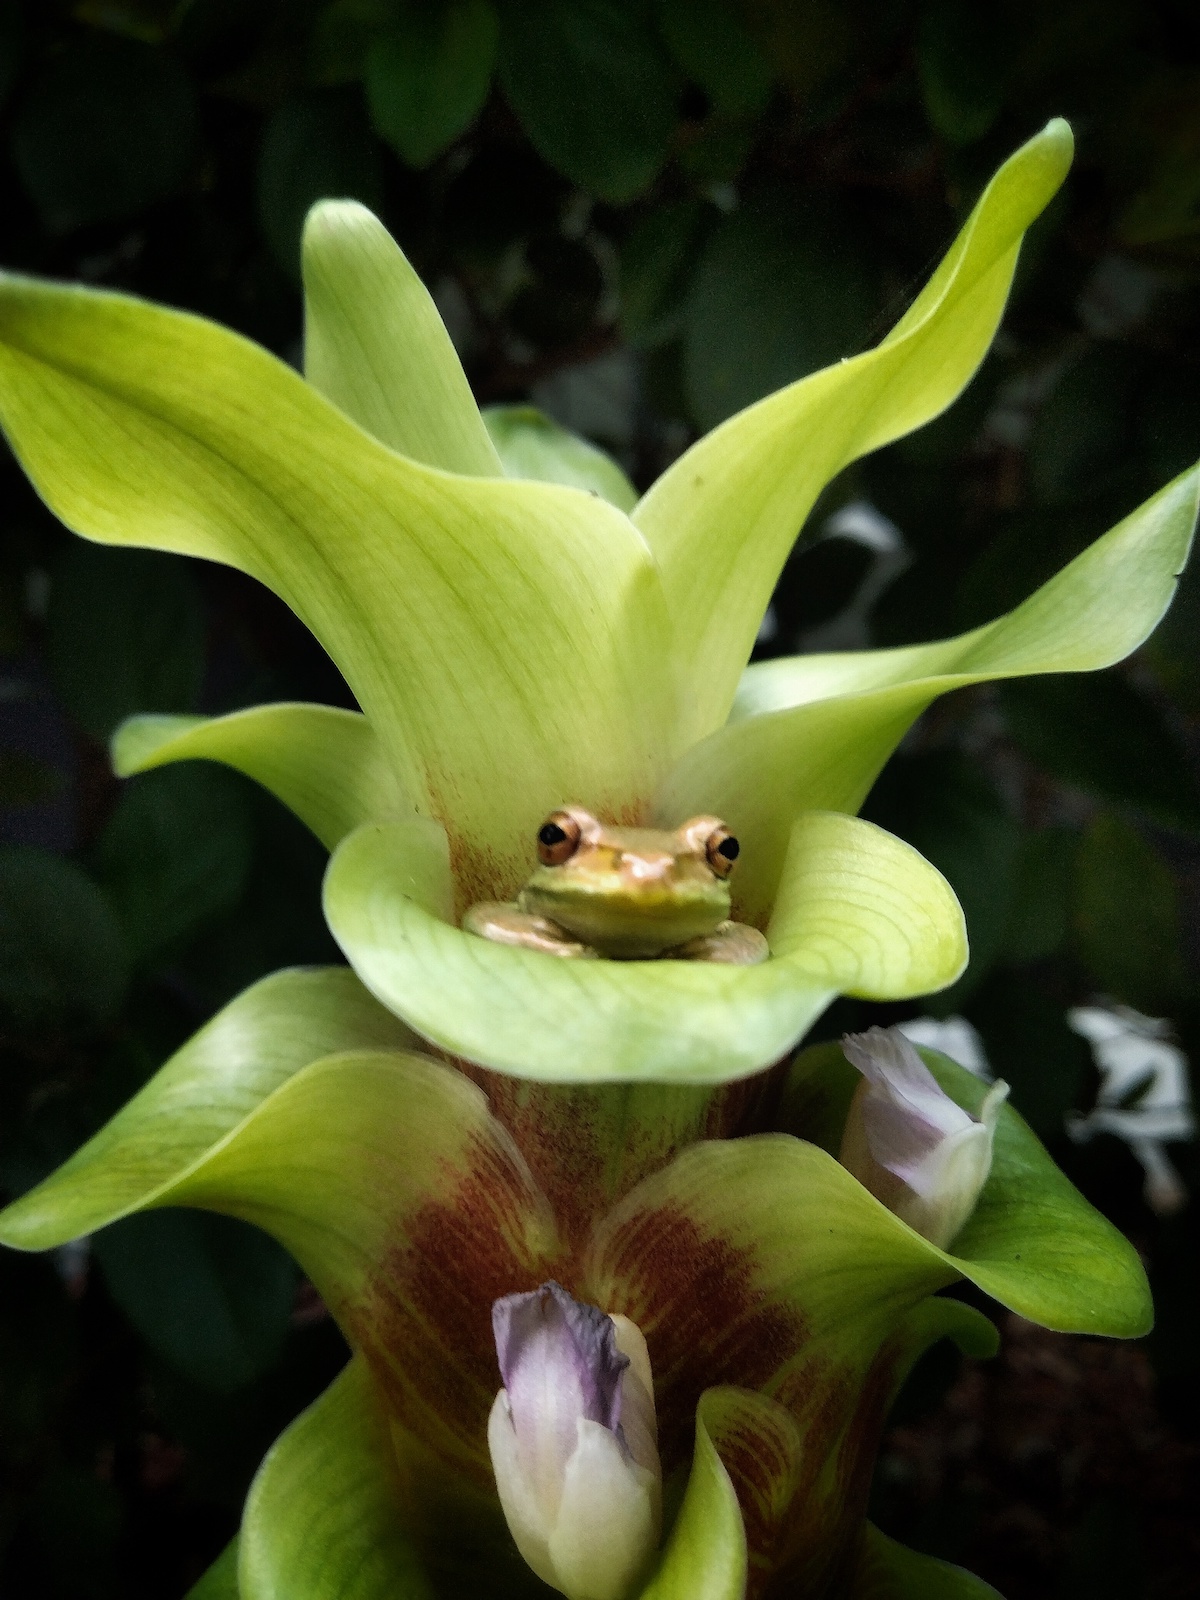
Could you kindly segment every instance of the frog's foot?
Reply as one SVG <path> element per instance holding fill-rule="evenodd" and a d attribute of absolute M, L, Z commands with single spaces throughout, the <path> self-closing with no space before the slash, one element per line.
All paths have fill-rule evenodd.
<path fill-rule="evenodd" d="M 462 919 L 462 929 L 493 941 L 562 957 L 595 958 L 599 955 L 595 949 L 576 940 L 550 919 L 523 911 L 513 902 L 499 903 L 480 903 L 468 908 Z"/>
<path fill-rule="evenodd" d="M 733 921 L 724 921 L 710 934 L 697 937 L 666 952 L 667 958 L 674 959 L 746 965 L 758 964 L 769 957 L 769 947 L 765 937 L 758 929 Z"/>

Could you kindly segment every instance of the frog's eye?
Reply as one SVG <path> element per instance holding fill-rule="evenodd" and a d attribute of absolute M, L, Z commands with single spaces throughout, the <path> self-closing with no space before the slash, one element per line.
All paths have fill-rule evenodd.
<path fill-rule="evenodd" d="M 718 877 L 728 877 L 738 857 L 740 848 L 738 839 L 727 828 L 719 827 L 709 837 L 706 844 L 706 855 L 709 865 Z"/>
<path fill-rule="evenodd" d="M 537 852 L 542 865 L 553 866 L 565 863 L 575 852 L 581 839 L 581 828 L 579 822 L 567 812 L 554 812 L 544 822 L 537 834 Z"/>

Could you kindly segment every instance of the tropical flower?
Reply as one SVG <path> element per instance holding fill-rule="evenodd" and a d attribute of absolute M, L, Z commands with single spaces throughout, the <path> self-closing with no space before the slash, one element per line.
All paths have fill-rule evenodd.
<path fill-rule="evenodd" d="M 1134 1253 L 1071 1189 L 1012 1110 L 999 1107 L 991 1171 L 951 1254 L 919 1235 L 836 1161 L 856 1075 L 836 1048 L 779 1064 L 836 993 L 903 999 L 952 982 L 967 958 L 961 913 L 947 884 L 915 851 L 853 814 L 912 719 L 941 692 L 990 677 L 1103 667 L 1137 646 L 1168 605 L 1196 520 L 1195 472 L 1163 489 L 1012 613 L 958 638 L 899 650 L 796 658 L 743 669 L 777 574 L 817 493 L 843 465 L 937 415 L 981 361 L 1002 312 L 1024 230 L 1056 191 L 1070 161 L 1070 131 L 1055 121 L 999 170 L 932 280 L 882 345 L 769 396 L 694 445 L 640 500 L 596 453 L 510 414 L 483 420 L 426 291 L 374 217 L 348 202 L 316 207 L 305 232 L 306 377 L 225 329 L 122 296 L 0 277 L 0 423 L 51 509 L 85 537 L 187 552 L 240 567 L 276 589 L 327 647 L 363 709 L 271 705 L 214 719 L 138 717 L 115 740 L 120 772 L 198 756 L 228 762 L 279 794 L 331 848 L 325 914 L 352 968 L 277 973 L 226 1006 L 84 1149 L 0 1217 L 0 1240 L 44 1249 L 147 1206 L 201 1205 L 256 1221 L 293 1250 L 355 1351 L 345 1373 L 268 1454 L 248 1500 L 239 1544 L 205 1580 L 207 1594 L 309 1600 L 352 1584 L 362 1598 L 539 1591 L 500 1509 L 546 1574 L 597 1570 L 576 1518 L 559 1528 L 570 1454 L 514 1514 L 540 1435 L 518 1403 L 530 1351 L 508 1338 L 497 1366 L 492 1309 L 547 1285 L 645 1338 L 664 1487 L 663 1536 L 642 1583 L 643 1538 L 614 1516 L 609 1558 L 645 1596 L 732 1597 L 776 1583 L 805 1594 L 982 1593 L 978 1583 L 895 1548 L 862 1521 L 875 1441 L 893 1391 L 920 1350 L 947 1333 L 975 1352 L 990 1347 L 987 1319 L 935 1292 L 962 1277 L 1046 1326 L 1130 1336 L 1148 1325 L 1146 1286 Z M 562 961 L 472 936 L 457 921 L 474 902 L 512 899 L 529 872 L 538 823 L 568 803 L 627 826 L 719 815 L 741 839 L 732 915 L 765 931 L 771 958 L 751 968 L 668 961 Z M 986 1090 L 928 1053 L 928 1070 L 973 1120 Z M 615 1437 L 615 1413 L 575 1392 L 554 1405 Z"/>
<path fill-rule="evenodd" d="M 872 1193 L 925 1238 L 940 1246 L 948 1247 L 972 1213 L 991 1169 L 995 1129 L 1001 1105 L 1008 1096 L 1008 1085 L 1000 1080 L 991 1086 L 975 1118 L 943 1090 L 900 1029 L 871 1028 L 866 1034 L 846 1036 L 842 1046 L 848 1060 L 863 1074 L 844 1127 L 839 1160 Z"/>

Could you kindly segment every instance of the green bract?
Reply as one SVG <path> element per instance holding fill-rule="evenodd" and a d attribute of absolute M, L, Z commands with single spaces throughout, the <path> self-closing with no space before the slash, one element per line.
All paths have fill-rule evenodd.
<path fill-rule="evenodd" d="M 136 717 L 114 739 L 119 773 L 200 757 L 229 763 L 277 793 L 331 849 L 325 914 L 352 968 L 277 973 L 229 1004 L 74 1158 L 0 1215 L 0 1241 L 42 1250 L 149 1207 L 197 1205 L 255 1222 L 287 1245 L 325 1298 L 355 1352 L 342 1377 L 278 1441 L 255 1480 L 238 1541 L 195 1591 L 209 1600 L 333 1600 L 542 1592 L 507 1535 L 491 1478 L 484 1428 L 499 1382 L 488 1317 L 493 1299 L 556 1277 L 573 1295 L 635 1320 L 650 1348 L 668 1493 L 667 1533 L 642 1600 L 732 1600 L 777 1578 L 784 1592 L 878 1600 L 990 1593 L 969 1575 L 900 1549 L 863 1521 L 875 1444 L 894 1391 L 923 1349 L 943 1336 L 980 1355 L 993 1346 L 991 1324 L 939 1291 L 963 1278 L 1045 1325 L 1127 1337 L 1149 1326 L 1148 1292 L 1135 1254 L 1069 1185 L 1013 1111 L 1002 1111 L 990 1181 L 952 1252 L 937 1250 L 884 1208 L 834 1160 L 853 1073 L 828 1049 L 799 1057 L 780 1095 L 779 1063 L 836 993 L 900 1000 L 948 985 L 967 961 L 963 917 L 946 882 L 913 849 L 852 815 L 909 724 L 941 692 L 985 678 L 1100 668 L 1138 645 L 1167 607 L 1196 521 L 1197 472 L 1166 487 L 1008 616 L 955 640 L 897 650 L 744 665 L 780 568 L 820 490 L 847 463 L 932 418 L 956 397 L 982 359 L 1002 314 L 1023 233 L 1058 188 L 1070 159 L 1070 130 L 1054 121 L 1001 168 L 928 286 L 883 344 L 771 395 L 702 439 L 638 502 L 616 465 L 523 407 L 480 416 L 432 300 L 374 217 L 348 201 L 318 205 L 305 229 L 306 378 L 219 326 L 116 295 L 0 276 L 0 422 L 50 507 L 86 538 L 187 552 L 239 567 L 276 589 L 331 652 L 363 711 L 276 704 L 216 718 Z M 742 839 L 733 914 L 765 930 L 772 955 L 760 966 L 556 960 L 463 933 L 457 919 L 475 900 L 511 898 L 529 872 L 535 830 L 547 812 L 573 801 L 614 823 L 673 825 L 701 811 L 721 814 Z M 980 1086 L 946 1061 L 931 1062 L 947 1092 L 973 1110 Z"/>

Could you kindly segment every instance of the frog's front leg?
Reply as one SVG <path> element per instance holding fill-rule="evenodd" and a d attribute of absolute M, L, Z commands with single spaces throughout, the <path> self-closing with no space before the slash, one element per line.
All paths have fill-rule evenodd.
<path fill-rule="evenodd" d="M 719 924 L 712 933 L 699 936 L 664 953 L 668 959 L 675 959 L 745 965 L 757 964 L 769 958 L 769 948 L 766 938 L 760 931 L 748 925 L 728 920 Z"/>
<path fill-rule="evenodd" d="M 493 941 L 534 950 L 560 957 L 583 958 L 597 958 L 598 950 L 576 940 L 557 924 L 545 917 L 521 910 L 515 902 L 478 903 L 468 909 L 462 919 L 462 929 Z"/>

